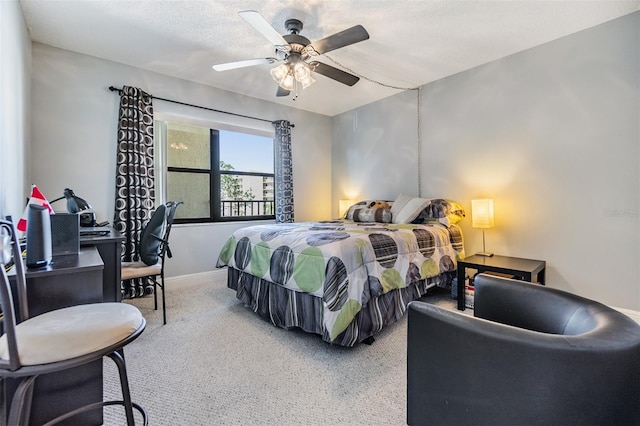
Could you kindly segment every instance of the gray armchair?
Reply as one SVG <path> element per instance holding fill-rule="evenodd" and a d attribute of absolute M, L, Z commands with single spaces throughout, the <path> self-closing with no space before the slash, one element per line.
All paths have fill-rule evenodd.
<path fill-rule="evenodd" d="M 562 291 L 524 282 L 479 274 L 475 281 L 475 308 L 473 317 L 417 301 L 410 303 L 408 315 L 407 402 L 407 422 L 411 425 L 427 424 L 520 425 L 603 425 L 640 424 L 640 325 L 621 313 L 597 302 Z"/>

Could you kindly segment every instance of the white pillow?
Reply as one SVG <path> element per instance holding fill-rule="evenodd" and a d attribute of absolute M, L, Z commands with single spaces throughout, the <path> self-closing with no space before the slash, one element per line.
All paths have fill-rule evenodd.
<path fill-rule="evenodd" d="M 403 224 L 410 223 L 421 213 L 423 209 L 429 205 L 430 201 L 429 199 L 415 197 L 408 201 L 402 208 L 398 214 L 392 217 L 393 223 L 399 224 Z"/>
<path fill-rule="evenodd" d="M 415 197 L 405 194 L 401 193 L 396 199 L 393 203 L 391 207 L 391 212 L 393 220 L 393 223 L 397 223 L 399 222 L 395 222 L 395 217 L 410 200 Z"/>

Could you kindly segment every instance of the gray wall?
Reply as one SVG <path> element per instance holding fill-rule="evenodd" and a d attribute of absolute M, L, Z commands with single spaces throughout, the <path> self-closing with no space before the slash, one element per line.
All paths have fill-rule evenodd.
<path fill-rule="evenodd" d="M 332 181 L 333 189 L 333 206 L 334 216 L 338 213 L 338 199 L 356 200 L 369 198 L 394 200 L 400 191 L 417 196 L 418 191 L 417 122 L 417 91 L 408 91 L 333 117 Z"/>
<path fill-rule="evenodd" d="M 40 44 L 33 43 L 32 96 L 32 150 L 29 180 L 37 185 L 50 200 L 59 196 L 65 187 L 69 187 L 92 204 L 99 220 L 113 221 L 116 141 L 119 98 L 117 93 L 108 91 L 110 84 L 119 87 L 126 85 L 139 87 L 155 96 L 183 101 L 216 109 L 269 119 L 287 119 L 295 124 L 292 134 L 294 172 L 295 220 L 312 220 L 325 219 L 331 217 L 331 123 L 328 117 L 298 110 L 104 60 Z M 190 274 L 213 270 L 217 256 L 225 240 L 233 230 L 248 224 L 177 225 L 172 232 L 172 249 L 174 256 L 167 265 L 168 276 Z M 272 130 L 270 124 L 178 105 L 161 101 L 154 101 L 155 113 L 189 117 L 232 125 L 255 127 Z M 65 211 L 65 204 L 61 201 L 52 206 L 59 211 Z"/>
<path fill-rule="evenodd" d="M 427 85 L 422 88 L 421 137 L 422 160 L 420 166 L 422 196 L 452 198 L 462 203 L 470 214 L 470 199 L 483 196 L 495 198 L 496 227 L 486 231 L 487 249 L 499 254 L 547 260 L 547 285 L 573 292 L 614 306 L 640 310 L 640 122 L 640 16 L 639 12 Z M 418 175 L 416 163 L 417 148 L 411 156 L 416 124 L 414 92 L 404 93 L 333 118 L 333 180 L 335 200 L 344 193 L 343 187 L 357 185 L 360 198 L 390 198 L 401 192 L 416 194 Z M 470 228 L 470 215 L 462 223 L 467 254 L 482 250 L 482 230 Z M 371 149 L 381 153 L 373 167 Z M 376 131 L 362 129 L 363 122 Z M 342 182 L 353 177 L 358 180 Z"/>
<path fill-rule="evenodd" d="M 29 195 L 29 185 L 26 181 L 26 174 L 30 137 L 30 101 L 31 42 L 28 34 L 19 2 L 16 0 L 0 1 L 0 72 L 0 218 L 10 214 L 17 220 L 24 211 L 25 197 Z"/>

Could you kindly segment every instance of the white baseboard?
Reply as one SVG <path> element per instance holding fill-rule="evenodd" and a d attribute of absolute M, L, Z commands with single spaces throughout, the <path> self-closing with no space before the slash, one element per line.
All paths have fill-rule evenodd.
<path fill-rule="evenodd" d="M 165 281 L 172 287 L 214 282 L 217 281 L 226 281 L 227 275 L 227 268 L 222 268 L 198 273 L 190 274 L 165 278 Z"/>

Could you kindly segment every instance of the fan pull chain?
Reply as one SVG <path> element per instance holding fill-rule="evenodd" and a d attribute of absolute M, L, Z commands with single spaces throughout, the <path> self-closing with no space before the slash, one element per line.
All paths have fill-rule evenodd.
<path fill-rule="evenodd" d="M 412 90 L 416 91 L 417 97 L 417 162 L 418 192 L 418 196 L 422 197 L 421 184 L 421 110 L 421 86 L 415 87 L 404 87 L 391 85 L 370 78 L 356 72 L 348 67 L 345 66 L 329 56 L 325 54 L 324 57 L 330 60 L 330 61 L 354 75 L 360 78 L 381 86 L 388 88 L 407 91 Z"/>
<path fill-rule="evenodd" d="M 293 92 L 292 101 L 296 101 L 296 100 L 298 97 L 298 83 L 295 79 L 294 82 L 294 88 Z"/>

